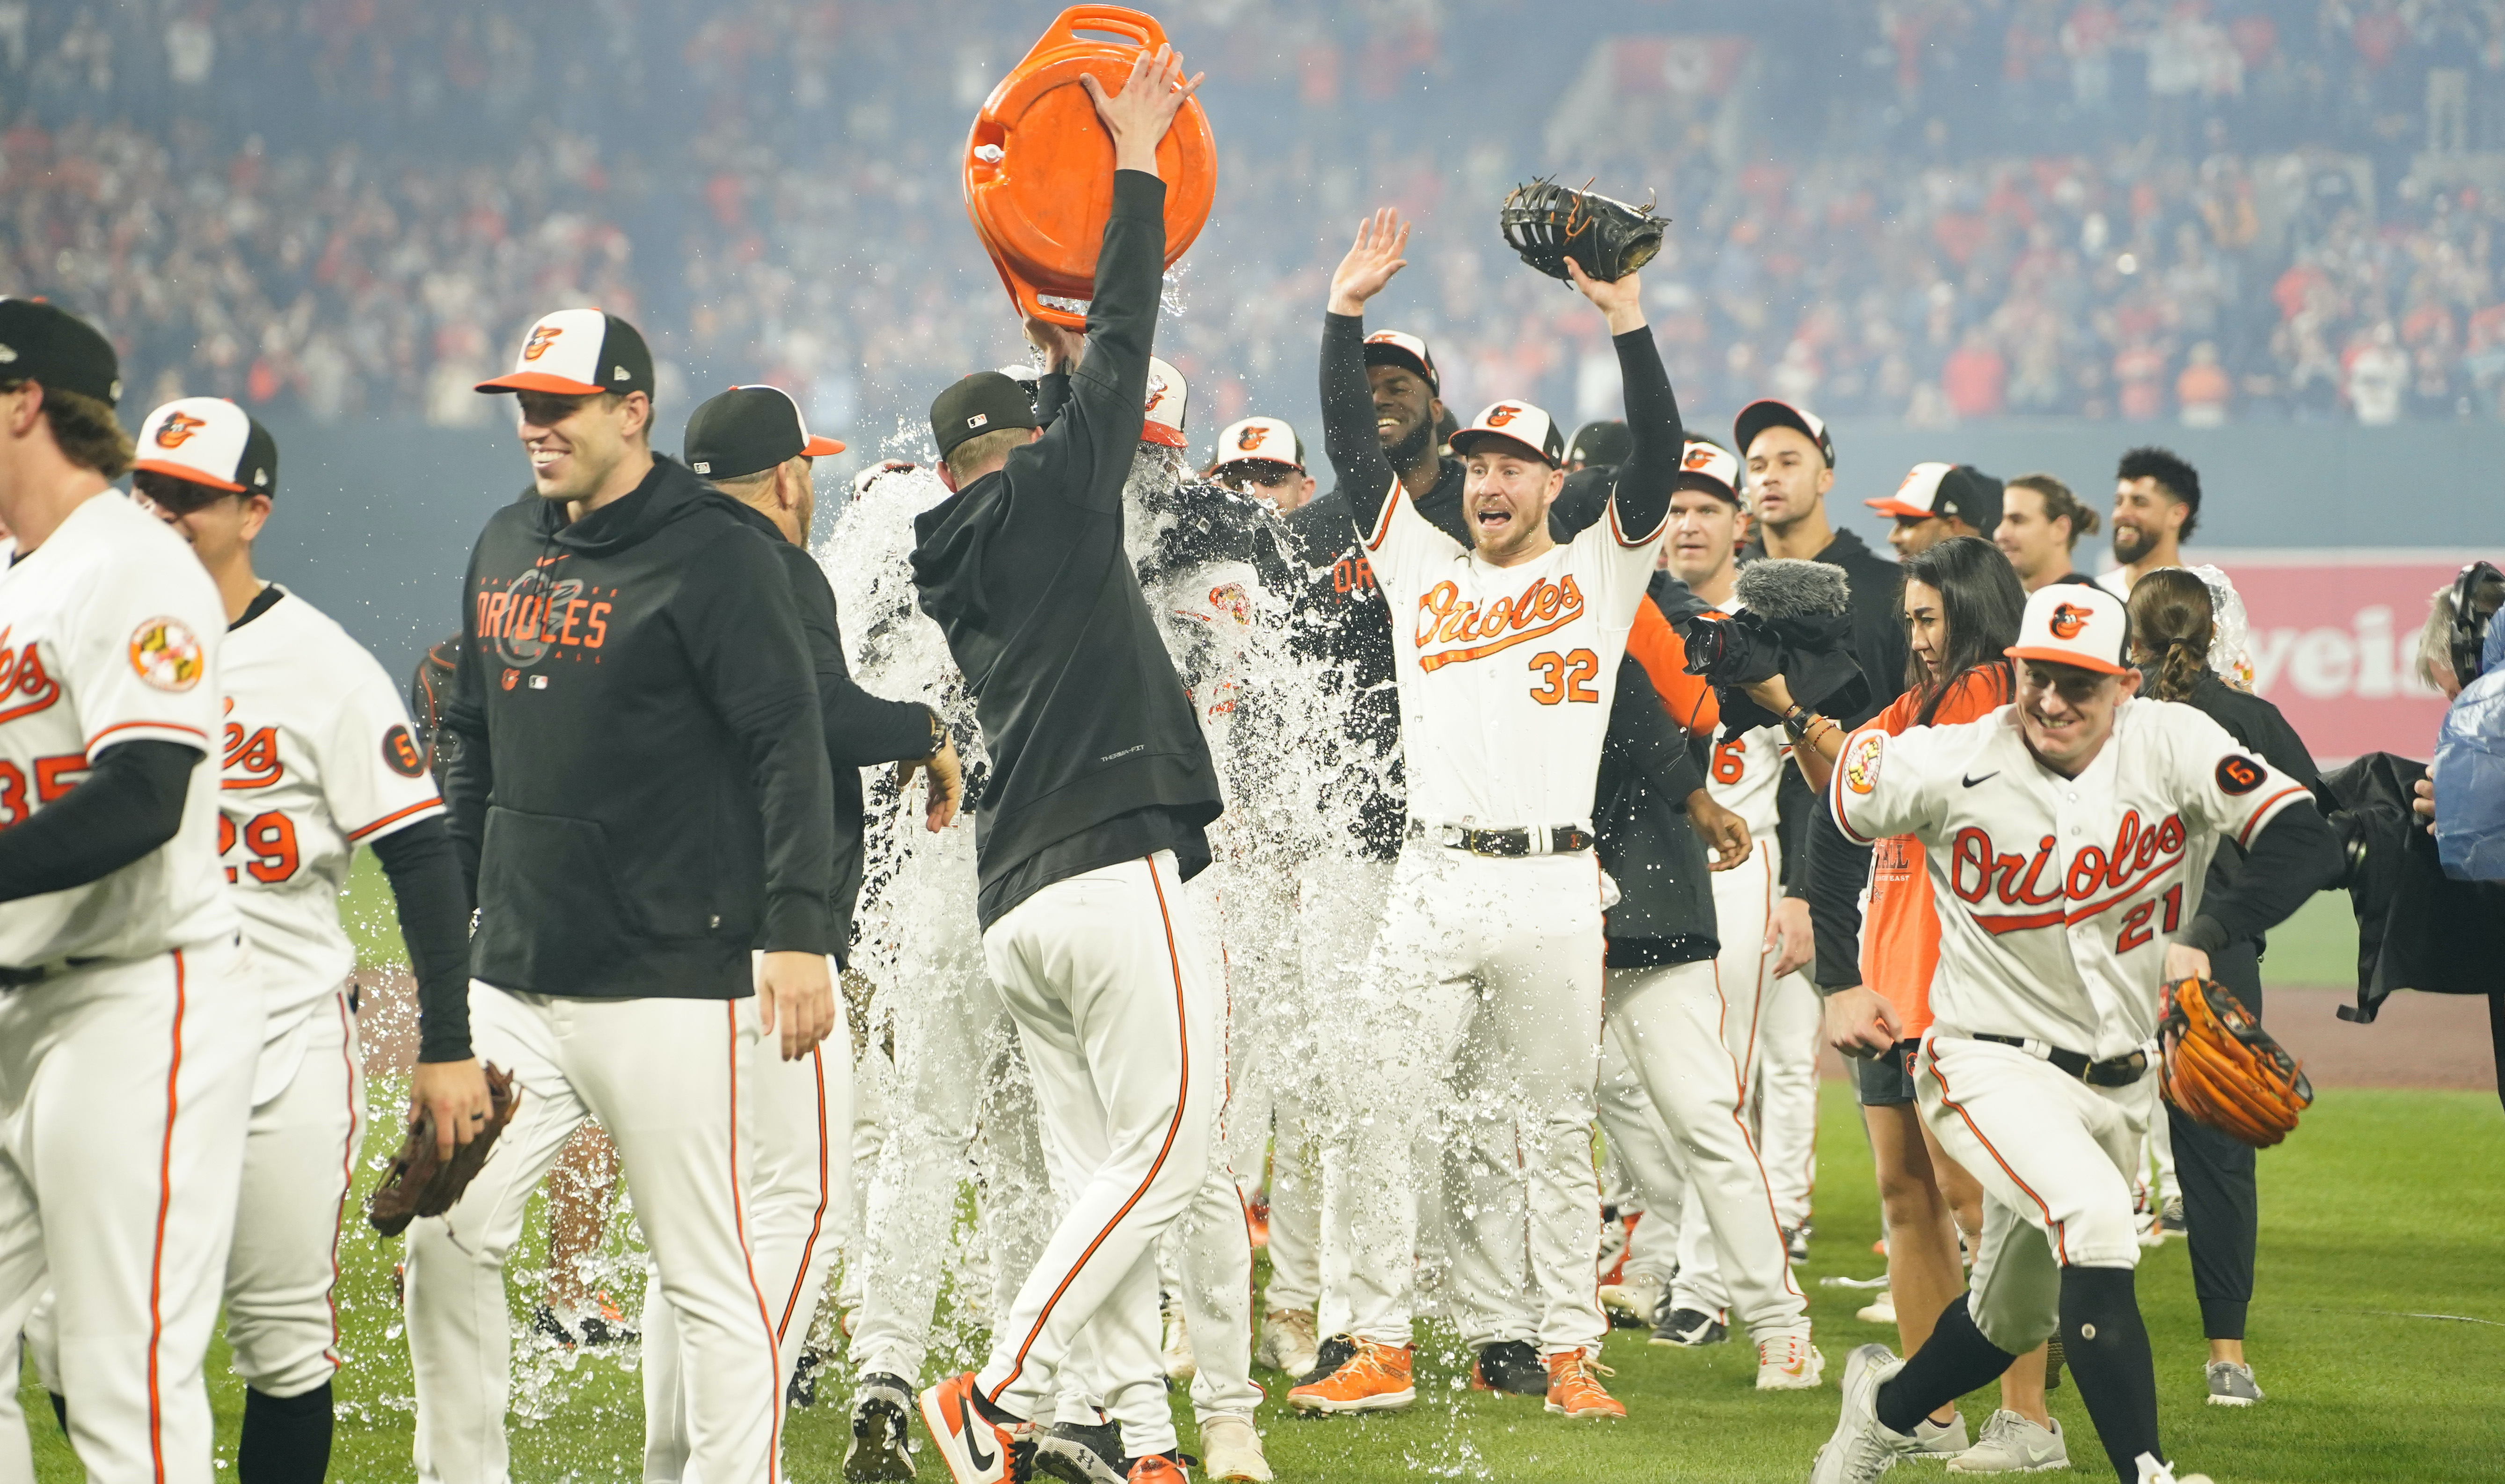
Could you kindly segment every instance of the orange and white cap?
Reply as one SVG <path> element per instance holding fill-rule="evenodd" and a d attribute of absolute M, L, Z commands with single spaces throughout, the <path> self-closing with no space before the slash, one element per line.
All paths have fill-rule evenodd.
<path fill-rule="evenodd" d="M 1363 342 L 1363 358 L 1365 366 L 1392 365 L 1414 371 L 1424 378 L 1432 394 L 1440 394 L 1439 376 L 1427 342 L 1421 337 L 1398 331 L 1378 331 L 1367 336 Z"/>
<path fill-rule="evenodd" d="M 1288 422 L 1274 417 L 1256 416 L 1241 420 L 1225 429 L 1219 437 L 1213 472 L 1238 463 L 1262 462 L 1286 465 L 1303 472 L 1303 453 L 1300 441 Z"/>
<path fill-rule="evenodd" d="M 1688 440 L 1684 448 L 1677 487 L 1703 490 L 1738 506 L 1742 504 L 1741 494 L 1742 473 L 1738 458 L 1717 444 L 1700 440 Z"/>
<path fill-rule="evenodd" d="M 595 308 L 560 310 L 541 317 L 525 336 L 510 373 L 476 384 L 475 390 L 483 393 L 530 391 L 576 396 L 637 391 L 653 394 L 653 357 L 639 332 L 628 321 Z"/>
<path fill-rule="evenodd" d="M 1493 441 L 1512 443 L 1522 452 L 1555 466 L 1564 463 L 1564 437 L 1548 412 L 1525 401 L 1509 400 L 1490 404 L 1471 423 L 1454 433 L 1448 442 L 1454 453 L 1466 458 L 1475 447 Z"/>
<path fill-rule="evenodd" d="M 1180 373 L 1164 360 L 1152 356 L 1149 361 L 1142 442 L 1187 449 L 1188 442 L 1184 432 L 1187 387 Z"/>
<path fill-rule="evenodd" d="M 162 405 L 150 413 L 139 434 L 133 468 L 233 493 L 275 495 L 277 463 L 274 442 L 267 431 L 234 403 L 219 398 L 191 396 Z"/>
<path fill-rule="evenodd" d="M 2129 643 L 2129 621 L 2125 603 L 2107 591 L 2087 583 L 2054 583 L 2029 594 L 2024 611 L 2018 643 L 2006 649 L 2008 657 L 2070 665 L 2106 674 L 2123 674 Z"/>

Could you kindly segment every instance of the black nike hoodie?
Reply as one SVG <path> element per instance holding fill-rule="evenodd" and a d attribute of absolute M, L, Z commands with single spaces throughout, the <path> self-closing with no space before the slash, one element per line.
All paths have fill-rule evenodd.
<path fill-rule="evenodd" d="M 466 579 L 463 632 L 446 724 L 464 738 L 445 789 L 452 830 L 479 915 L 472 948 L 474 976 L 504 989 L 569 997 L 737 999 L 753 993 L 750 949 L 828 952 L 833 798 L 810 652 L 775 538 L 760 534 L 733 503 L 668 457 L 656 457 L 650 475 L 627 496 L 568 523 L 563 503 L 529 495 L 494 514 L 476 543 Z"/>

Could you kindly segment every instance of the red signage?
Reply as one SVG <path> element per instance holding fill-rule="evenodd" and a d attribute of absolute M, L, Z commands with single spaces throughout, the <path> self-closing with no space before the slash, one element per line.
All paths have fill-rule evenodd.
<path fill-rule="evenodd" d="M 2461 566 L 2489 553 L 2434 549 L 2200 550 L 2192 555 L 2226 570 L 2247 608 L 2255 691 L 2278 707 L 2322 766 L 2379 750 L 2420 759 L 2428 757 L 2447 702 L 2417 674 L 2417 644 L 2433 593 L 2450 583 Z"/>

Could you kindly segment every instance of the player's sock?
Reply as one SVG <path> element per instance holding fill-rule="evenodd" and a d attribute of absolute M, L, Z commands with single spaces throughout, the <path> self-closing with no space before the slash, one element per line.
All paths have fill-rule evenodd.
<path fill-rule="evenodd" d="M 332 1384 L 327 1381 L 312 1390 L 292 1397 L 280 1398 L 247 1388 L 236 1464 L 237 1484 L 322 1484 L 331 1457 L 334 1428 Z"/>
<path fill-rule="evenodd" d="M 1971 1320 L 1966 1294 L 1960 1294 L 1943 1314 L 1929 1336 L 1895 1376 L 1880 1387 L 1876 1398 L 1877 1419 L 1892 1431 L 1911 1436 L 1917 1425 L 1940 1406 L 1991 1383 L 2009 1367 L 2016 1357 L 1992 1345 Z"/>
<path fill-rule="evenodd" d="M 2061 1325 L 2066 1363 L 2120 1480 L 2136 1481 L 2135 1458 L 2144 1453 L 2160 1459 L 2157 1398 L 2150 1343 L 2135 1298 L 2133 1269 L 2072 1266 L 2062 1270 Z"/>

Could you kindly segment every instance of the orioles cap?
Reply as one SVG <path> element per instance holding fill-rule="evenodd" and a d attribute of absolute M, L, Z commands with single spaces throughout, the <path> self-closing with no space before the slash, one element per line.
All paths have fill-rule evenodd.
<path fill-rule="evenodd" d="M 1744 461 L 1756 438 L 1768 428 L 1778 426 L 1791 427 L 1810 438 L 1819 448 L 1821 455 L 1829 470 L 1835 467 L 1835 450 L 1831 435 L 1821 418 L 1787 403 L 1772 399 L 1762 399 L 1744 407 L 1734 421 L 1735 447 Z"/>
<path fill-rule="evenodd" d="M 1397 331 L 1379 331 L 1367 336 L 1363 343 L 1363 359 L 1366 366 L 1385 365 L 1395 366 L 1415 371 L 1427 381 L 1431 394 L 1440 395 L 1439 377 L 1427 342 L 1423 338 Z"/>
<path fill-rule="evenodd" d="M 31 381 L 116 406 L 122 389 L 116 352 L 103 334 L 85 321 L 42 300 L 0 297 L 0 382 Z"/>
<path fill-rule="evenodd" d="M 780 388 L 764 385 L 735 386 L 700 405 L 688 418 L 683 437 L 683 457 L 691 471 L 712 480 L 740 477 L 777 467 L 794 456 L 822 457 L 845 451 L 843 442 L 809 435 L 796 401 Z"/>
<path fill-rule="evenodd" d="M 1152 356 L 1149 360 L 1142 441 L 1169 447 L 1187 448 L 1188 441 L 1183 429 L 1188 392 L 1183 378 L 1169 363 Z"/>
<path fill-rule="evenodd" d="M 1304 455 L 1300 440 L 1286 420 L 1256 415 L 1228 426 L 1217 441 L 1217 456 L 1212 467 L 1213 472 L 1239 463 L 1274 463 L 1304 472 Z"/>
<path fill-rule="evenodd" d="M 1690 440 L 1685 444 L 1676 488 L 1701 490 L 1741 507 L 1741 467 L 1736 456 L 1716 444 L 1699 440 Z"/>
<path fill-rule="evenodd" d="M 595 308 L 560 310 L 541 317 L 525 336 L 511 372 L 476 385 L 479 393 L 533 391 L 575 396 L 640 391 L 654 394 L 653 361 L 641 335 L 628 321 Z"/>
<path fill-rule="evenodd" d="M 2004 650 L 2010 658 L 2064 664 L 2101 673 L 2119 675 L 2125 672 L 2129 641 L 2129 616 L 2124 602 L 2103 589 L 2088 584 L 2054 583 L 2028 596 L 2017 643 Z"/>
<path fill-rule="evenodd" d="M 189 397 L 154 408 L 141 427 L 133 468 L 233 493 L 275 496 L 277 460 L 273 440 L 267 430 L 231 401 L 210 397 Z"/>
<path fill-rule="evenodd" d="M 1510 400 L 1491 404 L 1469 424 L 1453 433 L 1448 442 L 1455 454 L 1466 457 L 1478 446 L 1493 442 L 1512 444 L 1516 450 L 1554 466 L 1563 466 L 1564 440 L 1552 418 L 1542 409 L 1527 402 Z"/>
<path fill-rule="evenodd" d="M 1988 538 L 2000 521 L 2003 500 L 2002 482 L 1969 466 L 1927 462 L 1915 465 L 1892 496 L 1865 501 L 1868 507 L 1898 518 L 1956 517 Z"/>

